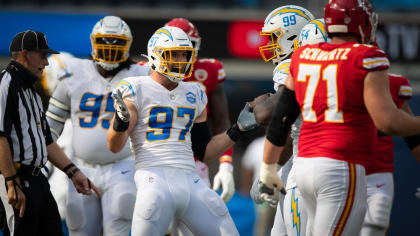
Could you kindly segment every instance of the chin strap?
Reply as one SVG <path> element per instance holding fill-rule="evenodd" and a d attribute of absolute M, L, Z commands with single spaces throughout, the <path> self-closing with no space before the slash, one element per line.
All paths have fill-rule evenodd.
<path fill-rule="evenodd" d="M 121 64 L 119 63 L 108 63 L 95 61 L 95 63 L 104 69 L 104 70 L 111 71 L 117 68 L 119 68 L 117 67 Z"/>

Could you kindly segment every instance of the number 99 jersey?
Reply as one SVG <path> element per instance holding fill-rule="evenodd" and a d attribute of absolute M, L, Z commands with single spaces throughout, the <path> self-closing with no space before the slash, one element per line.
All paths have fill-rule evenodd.
<path fill-rule="evenodd" d="M 179 82 L 177 87 L 171 91 L 168 90 L 149 76 L 133 77 L 125 79 L 119 84 L 118 89 L 123 93 L 123 98 L 132 102 L 136 107 L 138 115 L 137 122 L 130 136 L 132 148 L 136 158 L 136 169 L 161 166 L 166 166 L 194 170 L 195 167 L 191 143 L 190 131 L 195 120 L 203 111 L 207 104 L 207 97 L 201 86 L 193 83 Z"/>
<path fill-rule="evenodd" d="M 112 91 L 122 79 L 130 76 L 147 75 L 149 72 L 149 67 L 141 66 L 133 64 L 129 68 L 120 70 L 114 77 L 104 78 L 98 73 L 92 60 L 73 58 L 66 61 L 67 70 L 72 74 L 59 82 L 51 98 L 47 114 L 48 121 L 55 140 L 61 133 L 65 121 L 69 116 L 72 122 L 73 130 L 72 140 L 74 157 L 82 159 L 91 164 L 106 164 L 120 160 L 132 155 L 128 144 L 121 152 L 115 154 L 108 150 L 106 137 L 107 131 L 110 126 L 110 122 L 115 112 L 111 95 Z"/>
<path fill-rule="evenodd" d="M 334 159 L 346 161 L 366 166 L 374 148 L 376 133 L 376 129 L 365 106 L 363 96 L 364 82 L 367 72 L 388 69 L 389 62 L 385 53 L 377 47 L 350 42 L 340 44 L 333 44 L 323 43 L 301 47 L 293 54 L 290 68 L 290 72 L 294 80 L 296 98 L 301 108 L 301 114 L 303 121 L 299 138 L 299 157 L 328 157 Z"/>

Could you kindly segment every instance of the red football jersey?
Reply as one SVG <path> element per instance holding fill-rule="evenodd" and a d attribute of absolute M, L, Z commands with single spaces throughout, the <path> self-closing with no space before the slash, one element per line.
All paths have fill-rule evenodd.
<path fill-rule="evenodd" d="M 377 138 L 375 152 L 371 160 L 366 167 L 366 175 L 370 174 L 384 172 L 393 172 L 394 146 L 391 136 L 378 136 Z M 412 97 L 412 89 L 408 79 L 400 75 L 389 74 L 390 93 L 397 107 L 401 108 L 404 102 Z"/>
<path fill-rule="evenodd" d="M 290 68 L 290 72 L 294 80 L 296 98 L 301 108 L 303 122 L 299 139 L 298 156 L 307 158 L 316 157 L 326 157 L 364 165 L 368 162 L 374 148 L 376 136 L 376 129 L 365 106 L 363 97 L 364 81 L 366 74 L 370 71 L 389 69 L 389 62 L 385 53 L 377 47 L 350 42 L 340 44 L 333 44 L 323 43 L 301 47 L 293 54 Z"/>
<path fill-rule="evenodd" d="M 214 90 L 218 84 L 225 81 L 226 77 L 223 65 L 219 60 L 211 58 L 204 58 L 196 60 L 193 66 L 192 76 L 184 81 L 189 82 L 199 82 L 204 85 L 206 91 L 206 95 L 210 98 L 210 95 Z"/>

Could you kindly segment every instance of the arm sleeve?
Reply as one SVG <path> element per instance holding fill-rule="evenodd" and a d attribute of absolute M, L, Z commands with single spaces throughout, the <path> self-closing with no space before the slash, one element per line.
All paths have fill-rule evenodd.
<path fill-rule="evenodd" d="M 195 123 L 191 131 L 191 136 L 192 148 L 194 155 L 198 160 L 203 161 L 203 160 L 207 145 L 211 138 L 210 131 L 207 122 L 202 122 L 200 123 Z"/>
<path fill-rule="evenodd" d="M 51 134 L 53 140 L 56 141 L 61 134 L 65 123 L 66 119 L 70 117 L 70 108 L 71 100 L 68 94 L 68 89 L 64 81 L 60 81 L 57 86 L 51 98 L 50 99 L 48 109 L 46 115 L 49 127 Z"/>

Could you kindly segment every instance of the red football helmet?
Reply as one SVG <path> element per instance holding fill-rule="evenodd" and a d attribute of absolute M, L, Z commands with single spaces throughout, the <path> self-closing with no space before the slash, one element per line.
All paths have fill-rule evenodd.
<path fill-rule="evenodd" d="M 372 42 L 375 37 L 375 33 L 377 25 L 377 15 L 374 11 L 372 6 L 369 0 L 329 0 L 328 4 L 326 5 L 324 18 L 328 34 L 341 33 L 353 33 L 359 37 L 362 43 L 367 43 Z"/>
<path fill-rule="evenodd" d="M 194 48 L 195 48 L 197 53 L 200 47 L 201 42 L 201 38 L 199 35 L 197 28 L 188 20 L 184 18 L 173 18 L 173 19 L 166 23 L 165 26 L 170 26 L 179 28 L 183 30 L 190 38 Z"/>

